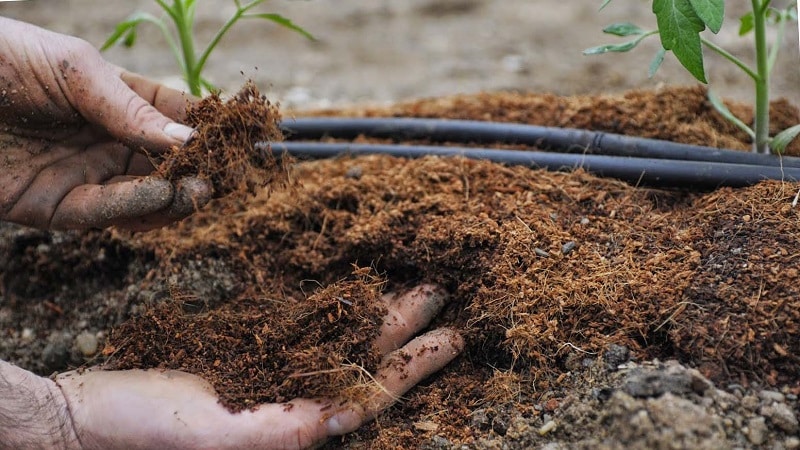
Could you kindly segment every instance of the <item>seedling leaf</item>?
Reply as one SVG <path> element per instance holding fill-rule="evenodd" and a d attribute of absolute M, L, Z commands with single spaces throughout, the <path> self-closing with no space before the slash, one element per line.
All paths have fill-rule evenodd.
<path fill-rule="evenodd" d="M 610 25 L 601 30 L 605 33 L 623 37 L 627 36 L 644 34 L 645 32 L 642 28 L 632 23 L 626 22 L 621 23 L 615 23 Z"/>
<path fill-rule="evenodd" d="M 106 50 L 122 40 L 125 47 L 130 47 L 136 39 L 135 30 L 138 25 L 143 22 L 150 22 L 160 26 L 162 26 L 159 19 L 148 13 L 142 12 L 136 12 L 127 19 L 117 25 L 114 31 L 104 43 L 101 47 L 101 51 Z"/>
<path fill-rule="evenodd" d="M 662 46 L 658 51 L 651 62 L 648 71 L 648 77 L 653 78 L 663 62 L 664 58 L 666 54 L 666 50 Z"/>
<path fill-rule="evenodd" d="M 730 111 L 719 96 L 718 96 L 709 88 L 707 95 L 708 98 L 713 107 L 726 119 L 748 134 L 751 139 L 755 139 L 755 134 L 751 127 L 747 125 Z"/>
<path fill-rule="evenodd" d="M 287 18 L 279 14 L 271 13 L 259 13 L 257 14 L 246 14 L 241 17 L 246 18 L 256 18 L 271 21 L 284 27 L 292 30 L 300 34 L 313 41 L 317 40 L 313 35 Z"/>
<path fill-rule="evenodd" d="M 773 151 L 779 153 L 783 153 L 786 148 L 800 133 L 800 124 L 799 124 L 782 131 L 779 133 L 771 140 L 770 145 Z"/>
<path fill-rule="evenodd" d="M 718 33 L 722 26 L 724 18 L 724 0 L 689 0 L 697 15 L 714 34 Z"/>
<path fill-rule="evenodd" d="M 700 34 L 705 28 L 704 22 L 697 14 L 689 0 L 653 0 L 653 11 L 656 16 L 662 45 L 667 50 L 671 50 L 683 66 L 697 79 L 703 83 L 707 83 L 703 62 Z"/>
<path fill-rule="evenodd" d="M 128 48 L 132 47 L 135 43 L 137 35 L 136 33 L 136 29 L 135 28 L 131 28 L 127 33 L 124 38 L 123 41 L 123 45 L 127 48 Z"/>
<path fill-rule="evenodd" d="M 612 0 L 604 0 L 604 1 L 601 5 L 599 9 L 599 10 L 603 10 L 610 2 Z"/>

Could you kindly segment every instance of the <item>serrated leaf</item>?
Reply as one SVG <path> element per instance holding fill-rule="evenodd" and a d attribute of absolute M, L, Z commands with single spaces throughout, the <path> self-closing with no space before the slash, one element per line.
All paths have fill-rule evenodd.
<path fill-rule="evenodd" d="M 653 11 L 656 16 L 661 41 L 664 48 L 673 52 L 681 64 L 697 79 L 703 83 L 707 83 L 703 62 L 700 34 L 705 28 L 705 24 L 696 13 L 689 0 L 653 0 Z"/>
<path fill-rule="evenodd" d="M 711 31 L 716 34 L 720 31 L 724 20 L 724 0 L 689 0 L 696 14 Z"/>
<path fill-rule="evenodd" d="M 114 31 L 104 43 L 101 47 L 101 52 L 118 43 L 121 39 L 124 45 L 129 46 L 128 41 L 132 43 L 135 37 L 131 38 L 128 33 L 135 33 L 135 28 L 143 22 L 148 22 L 159 23 L 160 20 L 148 13 L 142 12 L 136 12 L 127 19 L 117 25 Z"/>
<path fill-rule="evenodd" d="M 648 78 L 653 78 L 663 62 L 664 58 L 666 54 L 666 50 L 662 46 L 659 50 L 654 57 L 649 66 L 648 73 Z"/>
<path fill-rule="evenodd" d="M 732 113 L 724 103 L 721 98 L 714 93 L 710 88 L 707 93 L 708 100 L 717 111 L 726 119 L 748 134 L 751 139 L 755 139 L 755 134 L 751 127 L 750 127 Z"/>
<path fill-rule="evenodd" d="M 622 37 L 634 35 L 640 35 L 645 33 L 645 30 L 636 25 L 632 23 L 626 22 L 621 23 L 615 23 L 610 25 L 601 30 L 605 33 L 613 35 Z"/>
<path fill-rule="evenodd" d="M 288 29 L 290 29 L 302 35 L 311 40 L 317 40 L 314 36 L 301 27 L 297 25 L 287 18 L 278 14 L 272 13 L 259 13 L 255 14 L 248 14 L 241 16 L 244 18 L 255 18 L 267 20 L 280 25 Z"/>
<path fill-rule="evenodd" d="M 743 36 L 753 30 L 754 26 L 754 15 L 752 11 L 740 17 L 739 36 Z"/>
<path fill-rule="evenodd" d="M 775 136 L 770 142 L 770 148 L 774 151 L 778 153 L 784 152 L 786 148 L 800 133 L 800 124 L 794 126 L 782 131 Z"/>

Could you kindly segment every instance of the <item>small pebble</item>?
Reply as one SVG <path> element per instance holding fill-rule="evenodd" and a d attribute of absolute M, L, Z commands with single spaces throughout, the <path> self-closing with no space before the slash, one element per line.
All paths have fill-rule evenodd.
<path fill-rule="evenodd" d="M 27 342 L 31 341 L 35 337 L 33 329 L 29 328 L 24 328 L 21 333 L 20 338 L 23 342 Z"/>
<path fill-rule="evenodd" d="M 774 391 L 767 390 L 763 390 L 758 393 L 759 398 L 760 398 L 766 402 L 775 402 L 782 403 L 785 401 L 785 397 L 782 393 Z"/>
<path fill-rule="evenodd" d="M 563 245 L 561 249 L 562 253 L 562 254 L 566 255 L 570 253 L 576 247 L 576 243 L 573 241 L 569 241 Z"/>
<path fill-rule="evenodd" d="M 786 450 L 795 450 L 800 449 L 800 438 L 792 436 L 787 438 L 784 443 L 784 446 Z"/>
<path fill-rule="evenodd" d="M 746 434 L 748 439 L 752 444 L 757 445 L 761 445 L 765 440 L 766 434 L 768 430 L 766 424 L 764 417 L 754 417 L 748 421 Z"/>
<path fill-rule="evenodd" d="M 81 354 L 85 357 L 90 357 L 96 354 L 99 346 L 97 338 L 95 334 L 87 331 L 83 331 L 75 339 L 75 343 L 76 347 Z"/>
<path fill-rule="evenodd" d="M 345 178 L 356 179 L 356 180 L 360 179 L 363 173 L 363 168 L 362 170 L 361 166 L 355 165 L 357 166 L 352 166 L 346 171 Z"/>
<path fill-rule="evenodd" d="M 547 422 L 537 431 L 539 435 L 543 436 L 547 434 L 555 429 L 557 425 L 555 421 L 551 420 Z"/>
<path fill-rule="evenodd" d="M 753 395 L 746 395 L 741 399 L 741 404 L 744 408 L 748 410 L 753 411 L 758 407 L 759 401 L 757 397 Z"/>
<path fill-rule="evenodd" d="M 773 403 L 773 404 L 760 408 L 760 413 L 769 419 L 776 426 L 786 432 L 792 434 L 797 432 L 800 428 L 797 418 L 792 410 L 784 403 Z"/>
<path fill-rule="evenodd" d="M 537 256 L 544 257 L 548 257 L 551 255 L 546 250 L 536 247 L 535 249 L 534 247 L 534 252 Z"/>

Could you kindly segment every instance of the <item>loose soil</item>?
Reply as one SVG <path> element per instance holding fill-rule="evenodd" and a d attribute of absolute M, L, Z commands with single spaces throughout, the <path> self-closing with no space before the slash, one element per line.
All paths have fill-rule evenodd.
<path fill-rule="evenodd" d="M 290 172 L 299 186 L 217 199 L 183 222 L 150 233 L 128 234 L 116 230 L 53 234 L 3 224 L 1 248 L 0 356 L 44 375 L 83 364 L 105 363 L 111 368 L 146 367 L 174 368 L 201 374 L 215 386 L 224 404 L 235 410 L 299 395 L 331 394 L 318 388 L 354 380 L 290 376 L 341 367 L 346 361 L 374 368 L 369 346 L 381 312 L 375 301 L 381 291 L 400 290 L 426 281 L 442 285 L 454 299 L 433 325 L 459 328 L 467 340 L 466 352 L 441 372 L 414 389 L 376 422 L 329 445 L 333 448 L 670 448 L 797 448 L 800 383 L 800 273 L 795 262 L 800 252 L 800 212 L 795 204 L 799 184 L 768 181 L 749 188 L 696 192 L 638 187 L 576 171 L 560 173 L 461 159 L 424 158 L 416 160 L 371 156 L 295 163 Z M 712 110 L 699 87 L 598 96 L 565 97 L 516 93 L 462 95 L 401 103 L 386 107 L 317 111 L 313 114 L 442 117 L 580 127 L 743 149 L 750 144 Z M 800 121 L 796 108 L 779 101 L 773 122 L 776 127 Z M 744 105 L 730 105 L 744 117 L 750 113 Z"/>
<path fill-rule="evenodd" d="M 580 173 L 563 175 L 475 162 L 367 157 L 298 164 L 291 173 L 304 182 L 299 190 L 217 200 L 190 220 L 159 232 L 132 236 L 113 231 L 53 234 L 0 223 L 0 356 L 42 374 L 123 357 L 108 340 L 109 330 L 146 325 L 147 318 L 165 314 L 180 326 L 231 327 L 211 335 L 235 337 L 216 344 L 226 349 L 247 330 L 281 323 L 254 306 L 300 304 L 321 295 L 377 285 L 370 277 L 380 276 L 383 290 L 398 289 L 428 279 L 444 283 L 456 300 L 439 322 L 462 327 L 470 343 L 467 354 L 410 393 L 376 423 L 330 446 L 357 448 L 621 448 L 798 448 L 797 313 L 797 207 L 791 205 L 798 186 L 777 183 L 705 193 L 639 189 Z M 711 113 L 706 102 L 694 92 L 627 92 L 632 88 L 660 89 L 663 84 L 694 82 L 671 57 L 654 78 L 647 79 L 645 64 L 656 49 L 650 42 L 631 54 L 581 57 L 583 48 L 614 40 L 600 32 L 604 25 L 624 20 L 653 26 L 649 2 L 614 2 L 600 15 L 595 2 L 534 2 L 527 0 L 409 0 L 405 1 L 317 0 L 313 2 L 269 2 L 269 8 L 308 28 L 320 39 L 314 44 L 278 28 L 250 21 L 224 39 L 210 62 L 208 78 L 232 93 L 249 77 L 294 114 L 315 107 L 489 91 L 493 92 L 395 104 L 385 108 L 328 111 L 332 114 L 449 116 L 590 127 L 710 145 L 746 148 L 744 137 Z M 159 13 L 152 0 L 125 3 L 63 0 L 56 9 L 51 2 L 0 2 L 0 14 L 79 36 L 99 46 L 116 24 L 136 9 Z M 142 32 L 135 50 L 113 49 L 104 55 L 121 66 L 181 86 L 172 58 L 158 33 Z M 797 28 L 789 26 L 774 76 L 774 92 L 798 105 Z M 709 55 L 709 79 L 724 98 L 751 99 L 752 83 L 723 59 Z M 231 12 L 229 0 L 208 0 L 198 11 L 197 30 L 205 43 Z M 752 61 L 751 41 L 737 37 L 735 24 L 713 39 Z M 187 339 L 181 365 L 198 365 L 212 350 Z M 504 89 L 560 94 L 621 94 L 573 97 L 495 93 Z M 245 405 L 254 393 L 229 389 L 228 405 Z M 734 21 L 747 5 L 729 2 L 727 22 Z M 243 359 L 261 357 L 248 334 Z M 229 317 L 240 311 L 263 319 L 257 324 Z M 797 122 L 796 111 L 783 102 L 787 125 Z M 217 388 L 225 387 L 224 373 L 218 373 Z M 156 327 L 146 331 L 165 334 L 168 328 Z M 373 266 L 368 275 L 353 270 Z M 550 255 L 534 257 L 537 247 Z"/>

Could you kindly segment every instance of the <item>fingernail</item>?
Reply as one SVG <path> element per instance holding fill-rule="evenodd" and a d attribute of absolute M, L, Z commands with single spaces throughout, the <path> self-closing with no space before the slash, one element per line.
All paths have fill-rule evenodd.
<path fill-rule="evenodd" d="M 182 143 L 186 142 L 191 136 L 194 131 L 194 129 L 185 125 L 173 122 L 166 125 L 163 130 L 165 134 L 176 140 L 180 141 Z"/>
<path fill-rule="evenodd" d="M 326 425 L 328 436 L 340 436 L 351 432 L 359 428 L 362 423 L 362 417 L 357 413 L 351 409 L 346 409 L 335 414 L 326 421 Z"/>

